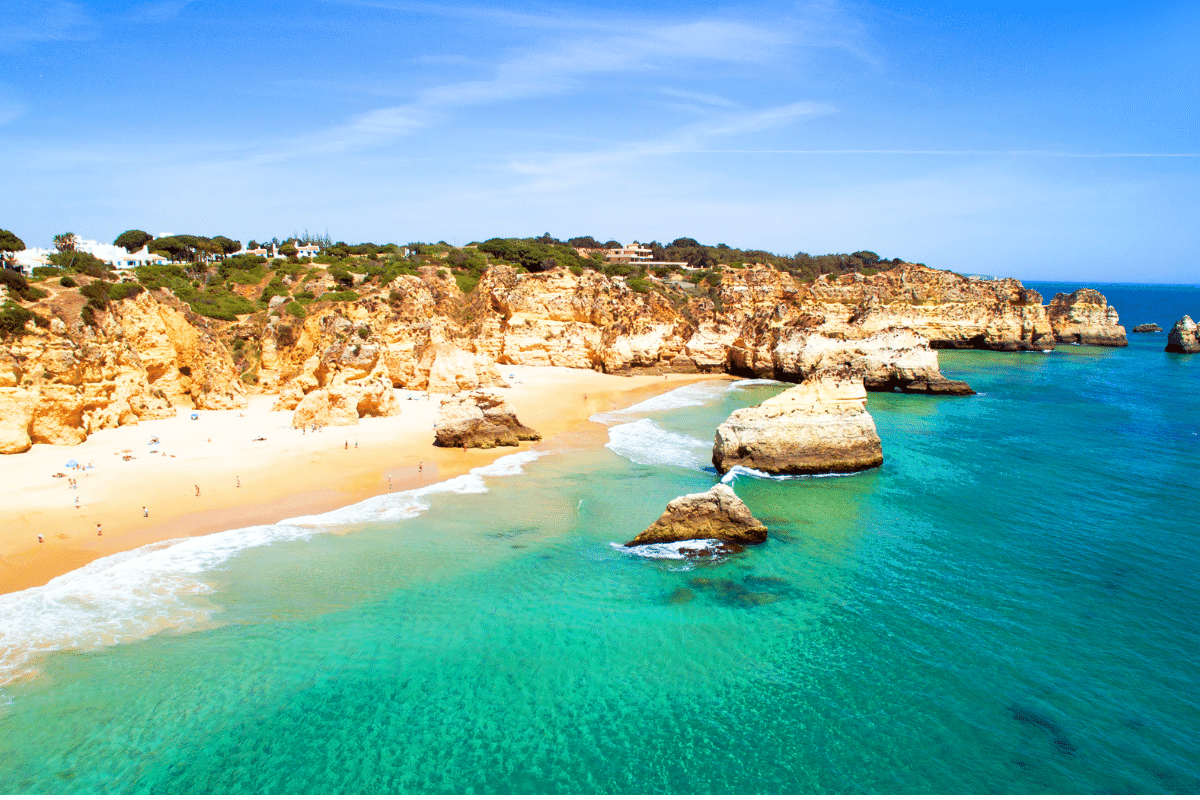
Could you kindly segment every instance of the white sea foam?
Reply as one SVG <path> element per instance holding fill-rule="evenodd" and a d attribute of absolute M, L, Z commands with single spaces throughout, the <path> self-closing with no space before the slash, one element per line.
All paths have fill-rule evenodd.
<path fill-rule="evenodd" d="M 595 414 L 589 419 L 604 424 L 610 424 L 635 418 L 639 415 L 682 408 L 702 406 L 729 390 L 730 384 L 713 381 L 690 384 L 656 396 L 623 409 Z"/>
<path fill-rule="evenodd" d="M 843 473 L 828 473 L 797 475 L 780 475 L 772 474 L 739 465 L 735 465 L 720 479 L 723 484 L 732 484 L 738 477 L 752 477 L 778 481 L 793 480 L 803 480 L 819 478 L 827 478 L 846 477 L 858 474 L 863 471 Z"/>
<path fill-rule="evenodd" d="M 137 549 L 100 558 L 77 570 L 55 578 L 46 585 L 0 596 L 0 686 L 36 674 L 39 655 L 60 650 L 87 650 L 138 640 L 166 630 L 193 631 L 209 624 L 212 609 L 196 603 L 194 598 L 214 592 L 203 577 L 244 550 L 283 541 L 301 540 L 336 526 L 403 520 L 417 516 L 430 508 L 426 497 L 441 493 L 475 494 L 488 491 L 483 478 L 521 475 L 524 465 L 546 454 L 539 451 L 527 451 L 502 457 L 465 475 L 418 489 L 379 496 L 328 513 L 294 518 L 272 525 L 256 526 L 151 544 Z"/>
<path fill-rule="evenodd" d="M 700 451 L 711 450 L 711 444 L 691 436 L 665 430 L 652 420 L 644 419 L 633 422 L 609 427 L 609 440 L 606 447 L 634 463 L 650 466 L 678 466 L 697 469 L 702 467 Z"/>
<path fill-rule="evenodd" d="M 634 556 L 652 559 L 683 560 L 689 557 L 680 551 L 685 549 L 693 551 L 721 546 L 722 542 L 714 539 L 701 539 L 699 540 L 688 540 L 666 543 L 658 543 L 628 547 L 620 543 L 610 542 L 610 546 L 620 552 Z"/>
<path fill-rule="evenodd" d="M 763 385 L 786 385 L 785 383 L 771 379 L 745 379 L 732 382 L 729 388 L 740 389 Z"/>

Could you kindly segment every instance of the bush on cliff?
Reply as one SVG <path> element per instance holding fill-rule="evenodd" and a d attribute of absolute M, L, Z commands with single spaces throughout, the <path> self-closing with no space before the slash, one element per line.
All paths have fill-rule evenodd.
<path fill-rule="evenodd" d="M 354 302 L 359 300 L 359 295 L 355 292 L 351 291 L 327 292 L 318 298 L 319 301 L 341 302 Z"/>
<path fill-rule="evenodd" d="M 9 301 L 0 308 L 0 336 L 6 338 L 24 335 L 26 323 L 35 318 L 35 314 L 31 311 Z"/>
<path fill-rule="evenodd" d="M 51 263 L 67 272 L 97 278 L 113 279 L 117 277 L 106 263 L 88 253 L 76 250 L 61 252 L 49 253 L 48 259 Z"/>
<path fill-rule="evenodd" d="M 10 295 L 18 298 L 23 301 L 29 302 L 46 297 L 48 293 L 36 287 L 31 286 L 25 276 L 15 270 L 5 269 L 0 269 L 0 285 L 6 286 Z"/>

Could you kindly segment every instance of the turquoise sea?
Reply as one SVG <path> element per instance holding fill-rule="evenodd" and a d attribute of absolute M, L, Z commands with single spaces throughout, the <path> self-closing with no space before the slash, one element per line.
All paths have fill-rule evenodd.
<path fill-rule="evenodd" d="M 0 597 L 0 735 L 0 792 L 460 793 L 1200 793 L 1200 539 L 1196 472 L 1200 450 L 1200 358 L 1165 354 L 1163 334 L 1132 337 L 1128 349 L 1064 347 L 1051 354 L 941 353 L 943 371 L 980 392 L 969 399 L 871 394 L 868 405 L 885 445 L 883 467 L 851 476 L 782 480 L 737 476 L 734 488 L 771 530 L 767 543 L 719 561 L 689 562 L 666 546 L 629 553 L 616 547 L 653 521 L 671 498 L 715 483 L 708 461 L 714 429 L 731 411 L 781 392 L 783 383 L 711 381 L 684 387 L 432 489 L 380 497 L 330 514 L 155 546 L 105 559 L 45 587 Z M 1131 325 L 1200 315 L 1200 287 L 1099 287 Z M 1032 284 L 1050 298 L 1057 287 Z"/>

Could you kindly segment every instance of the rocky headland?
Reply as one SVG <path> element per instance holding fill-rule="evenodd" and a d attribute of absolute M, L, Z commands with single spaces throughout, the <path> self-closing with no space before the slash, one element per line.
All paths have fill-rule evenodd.
<path fill-rule="evenodd" d="M 1058 343 L 1114 347 L 1123 347 L 1128 345 L 1125 329 L 1120 325 L 1117 311 L 1107 304 L 1106 298 L 1097 291 L 1085 287 L 1068 294 L 1058 292 L 1051 301 L 1046 312 Z"/>
<path fill-rule="evenodd" d="M 1192 354 L 1200 352 L 1200 332 L 1197 325 L 1189 316 L 1185 315 L 1182 319 L 1176 322 L 1168 334 L 1168 341 L 1164 351 L 1185 354 Z"/>
<path fill-rule="evenodd" d="M 706 492 L 685 495 L 670 501 L 661 517 L 626 545 L 630 547 L 641 545 L 696 540 L 714 540 L 737 545 L 761 543 L 767 539 L 768 529 L 752 513 L 731 488 L 723 484 L 718 484 Z"/>
<path fill-rule="evenodd" d="M 845 366 L 818 370 L 800 384 L 756 406 L 735 410 L 716 432 L 712 463 L 721 474 L 739 466 L 771 474 L 795 475 L 855 472 L 880 465 L 883 460 L 882 445 L 872 418 L 865 408 L 867 396 L 861 375 Z"/>
<path fill-rule="evenodd" d="M 1146 323 L 1135 326 L 1132 330 L 1135 333 L 1159 333 L 1163 331 L 1161 327 L 1154 323 Z"/>
<path fill-rule="evenodd" d="M 222 319 L 201 316 L 160 285 L 92 309 L 78 290 L 47 280 L 37 284 L 47 296 L 22 306 L 30 321 L 14 323 L 0 350 L 0 453 L 22 452 L 34 443 L 74 444 L 100 429 L 173 414 L 178 408 L 217 409 L 242 407 L 251 394 L 277 395 L 276 408 L 293 412 L 293 426 L 353 424 L 363 417 L 399 414 L 391 389 L 402 388 L 446 394 L 504 385 L 504 365 L 563 366 L 615 374 L 726 373 L 799 382 L 824 368 L 843 367 L 859 372 L 866 390 L 969 395 L 970 387 L 941 374 L 936 349 L 1048 350 L 1060 341 L 1123 345 L 1125 332 L 1101 295 L 1086 289 L 1044 306 L 1040 295 L 1014 280 L 979 280 L 904 262 L 875 274 L 821 275 L 809 283 L 772 266 L 756 265 L 712 271 L 700 287 L 687 272 L 634 280 L 596 270 L 558 267 L 535 273 L 490 261 L 477 283 L 464 292 L 447 270 L 429 266 L 374 284 L 371 275 L 303 265 L 267 269 L 258 284 L 230 282 L 223 291 L 240 294 L 247 303 L 276 291 L 314 300 L 262 303 L 263 311 Z M 343 300 L 348 277 L 357 300 Z M 79 275 L 83 290 L 97 281 Z"/>
<path fill-rule="evenodd" d="M 439 408 L 435 430 L 435 445 L 441 447 L 456 447 L 488 449 L 503 446 L 518 446 L 520 441 L 539 441 L 542 435 L 519 422 L 513 409 L 504 399 L 495 393 L 484 391 L 475 391 L 465 395 L 453 397 L 443 400 Z"/>

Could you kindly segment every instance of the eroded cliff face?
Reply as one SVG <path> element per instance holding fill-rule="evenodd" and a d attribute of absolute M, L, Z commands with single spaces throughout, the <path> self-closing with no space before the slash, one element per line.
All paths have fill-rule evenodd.
<path fill-rule="evenodd" d="M 179 405 L 204 409 L 241 407 L 247 400 L 230 355 L 204 319 L 187 315 L 145 293 L 137 297 L 111 304 L 96 326 L 70 325 L 55 317 L 46 330 L 31 325 L 25 335 L 9 342 L 0 353 L 0 453 L 25 452 L 33 443 L 78 444 L 94 431 L 174 415 Z"/>
<path fill-rule="evenodd" d="M 360 301 L 312 304 L 302 321 L 277 308 L 229 324 L 194 315 L 165 291 L 113 303 L 92 328 L 60 310 L 48 329 L 34 328 L 0 347 L 0 452 L 20 452 L 34 442 L 73 444 L 94 430 L 170 414 L 178 407 L 217 409 L 243 406 L 248 393 L 278 394 L 277 409 L 293 411 L 293 425 L 354 424 L 363 416 L 399 414 L 393 388 L 452 393 L 504 385 L 503 365 L 561 366 L 619 374 L 727 372 L 799 382 L 823 368 L 845 367 L 862 376 L 866 389 L 969 395 L 970 388 L 941 374 L 935 349 L 1050 350 L 1059 342 L 1124 345 L 1124 330 L 1101 294 L 1087 289 L 1056 297 L 1049 307 L 1016 280 L 977 280 L 908 263 L 871 276 L 855 274 L 803 283 L 783 272 L 763 266 L 724 270 L 718 288 L 699 292 L 687 272 L 665 280 L 628 281 L 589 270 L 576 275 L 564 267 L 531 275 L 503 265 L 490 267 L 471 294 L 464 295 L 449 276 L 431 268 L 420 275 L 401 275 L 384 287 L 359 287 Z"/>
<path fill-rule="evenodd" d="M 1125 328 L 1120 325 L 1117 311 L 1107 304 L 1106 298 L 1095 290 L 1083 288 L 1070 293 L 1057 293 L 1051 301 L 1047 313 L 1057 341 L 1061 343 L 1117 347 L 1124 347 L 1128 345 Z"/>

